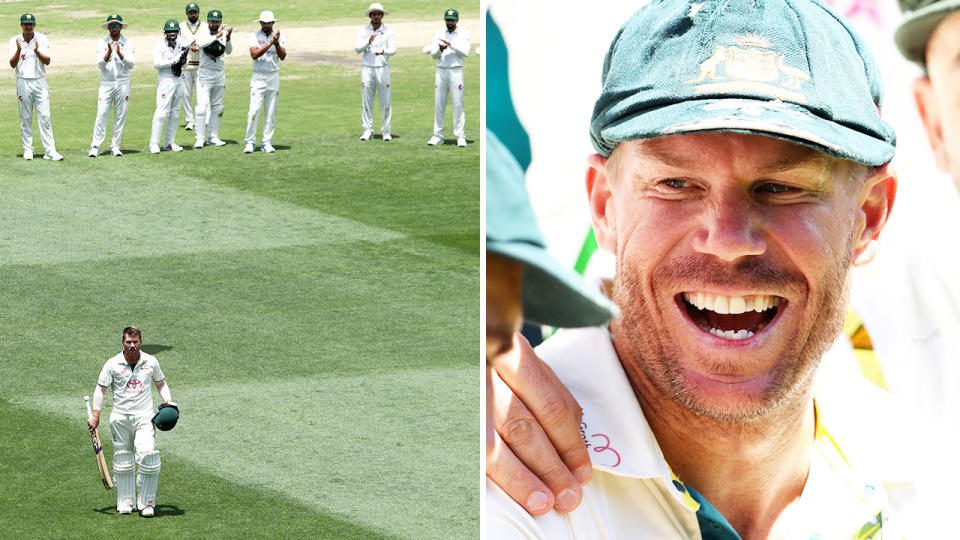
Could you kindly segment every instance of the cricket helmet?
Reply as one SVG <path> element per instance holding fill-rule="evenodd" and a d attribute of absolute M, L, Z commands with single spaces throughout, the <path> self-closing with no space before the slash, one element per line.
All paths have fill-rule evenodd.
<path fill-rule="evenodd" d="M 162 431 L 168 431 L 174 428 L 179 418 L 179 409 L 174 403 L 163 403 L 156 408 L 156 412 L 152 419 L 152 422 L 156 428 Z"/>
<path fill-rule="evenodd" d="M 226 49 L 224 44 L 217 40 L 216 40 L 211 43 L 203 48 L 204 52 L 212 58 L 217 58 L 224 54 Z"/>
<path fill-rule="evenodd" d="M 170 19 L 165 22 L 164 27 L 164 32 L 179 32 L 180 30 L 179 24 L 177 20 L 173 19 Z"/>

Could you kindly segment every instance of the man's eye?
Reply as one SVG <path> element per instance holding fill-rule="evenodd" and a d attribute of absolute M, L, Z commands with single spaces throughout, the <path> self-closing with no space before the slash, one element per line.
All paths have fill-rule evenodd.
<path fill-rule="evenodd" d="M 662 184 L 672 189 L 682 189 L 686 188 L 690 186 L 689 182 L 681 179 L 670 179 L 662 181 Z"/>
<path fill-rule="evenodd" d="M 768 194 L 780 194 L 797 192 L 799 190 L 794 187 L 786 185 L 774 183 L 766 183 L 759 185 L 756 189 L 756 191 Z"/>

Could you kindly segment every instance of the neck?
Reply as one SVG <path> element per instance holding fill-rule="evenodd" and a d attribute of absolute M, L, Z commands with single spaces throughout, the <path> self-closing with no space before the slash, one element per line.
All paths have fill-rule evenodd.
<path fill-rule="evenodd" d="M 372 27 L 376 30 L 379 29 L 382 23 L 371 23 Z"/>
<path fill-rule="evenodd" d="M 26 33 L 28 32 L 23 32 L 23 38 L 28 41 L 32 39 L 34 36 L 34 32 Z"/>
<path fill-rule="evenodd" d="M 124 352 L 124 357 L 127 362 L 132 365 L 136 363 L 139 359 L 140 358 L 139 351 L 135 356 L 131 358 L 131 356 L 126 352 Z"/>
<path fill-rule="evenodd" d="M 812 390 L 809 386 L 763 417 L 744 421 L 731 421 L 712 418 L 690 410 L 656 388 L 638 363 L 626 357 L 621 347 L 616 348 L 643 412 L 670 467 L 681 480 L 695 489 L 713 504 L 743 538 L 767 538 L 780 514 L 801 495 L 809 470 L 816 421 L 813 407 Z M 612 325 L 614 341 L 616 347 L 616 325 Z"/>

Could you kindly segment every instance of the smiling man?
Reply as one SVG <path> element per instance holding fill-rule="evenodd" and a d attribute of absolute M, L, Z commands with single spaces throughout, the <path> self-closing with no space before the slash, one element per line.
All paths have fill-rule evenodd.
<path fill-rule="evenodd" d="M 627 20 L 610 46 L 591 123 L 591 138 L 597 153 L 589 159 L 586 185 L 597 243 L 618 261 L 611 295 L 623 315 L 605 328 L 562 330 L 537 349 L 582 406 L 581 434 L 590 448 L 594 474 L 577 509 L 565 515 L 549 509 L 535 518 L 488 480 L 488 535 L 494 537 L 592 538 L 603 537 L 686 538 L 868 538 L 912 532 L 913 486 L 896 468 L 899 454 L 887 435 L 892 418 L 871 389 L 851 383 L 848 396 L 874 407 L 869 418 L 834 396 L 818 393 L 814 383 L 818 363 L 843 326 L 851 267 L 867 257 L 892 208 L 897 182 L 886 170 L 894 151 L 894 132 L 879 115 L 882 87 L 876 64 L 859 36 L 826 6 L 804 0 L 652 3 Z M 500 434 L 513 447 L 508 429 Z"/>

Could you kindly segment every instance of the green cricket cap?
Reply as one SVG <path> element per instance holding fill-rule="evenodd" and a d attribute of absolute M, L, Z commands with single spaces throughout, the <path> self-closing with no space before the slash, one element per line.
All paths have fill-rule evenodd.
<path fill-rule="evenodd" d="M 214 21 L 222 21 L 222 11 L 218 10 L 209 10 L 207 16 L 207 20 Z"/>
<path fill-rule="evenodd" d="M 196 3 L 188 3 L 185 8 L 185 12 L 188 13 L 192 11 L 195 11 L 199 13 L 200 9 L 199 5 Z"/>
<path fill-rule="evenodd" d="M 905 58 L 918 64 L 925 69 L 925 58 L 928 40 L 942 20 L 955 11 L 960 10 L 960 0 L 899 0 L 899 6 L 903 14 L 903 18 L 895 33 L 895 41 L 900 51 Z"/>
<path fill-rule="evenodd" d="M 619 30 L 609 48 L 603 65 L 601 93 L 595 104 L 589 131 L 596 152 L 608 157 L 619 142 L 698 132 L 736 132 L 762 135 L 797 143 L 838 158 L 872 166 L 887 164 L 895 154 L 895 131 L 880 115 L 883 89 L 879 68 L 867 46 L 845 20 L 818 0 L 730 0 L 722 2 L 655 0 L 635 13 Z"/>
<path fill-rule="evenodd" d="M 559 327 L 600 326 L 618 313 L 616 307 L 598 291 L 589 287 L 575 271 L 560 264 L 547 252 L 544 240 L 535 218 L 524 183 L 523 171 L 509 150 L 488 129 L 486 139 L 486 250 L 516 261 L 524 265 L 522 292 L 524 319 L 536 323 Z"/>
<path fill-rule="evenodd" d="M 121 25 L 124 29 L 127 25 L 127 23 L 124 23 L 122 18 L 119 14 L 113 13 L 108 16 L 105 23 L 101 26 L 106 28 L 112 23 L 117 23 Z"/>
<path fill-rule="evenodd" d="M 170 32 L 175 31 L 179 32 L 180 28 L 179 27 L 179 22 L 174 19 L 168 19 L 164 24 L 164 32 Z"/>
<path fill-rule="evenodd" d="M 28 12 L 29 13 L 25 13 L 20 16 L 20 23 L 23 23 L 36 24 L 36 18 L 33 14 Z"/>
<path fill-rule="evenodd" d="M 459 15 L 457 10 L 453 9 L 447 9 L 445 12 L 444 16 L 444 20 L 457 20 L 459 19 Z"/>

